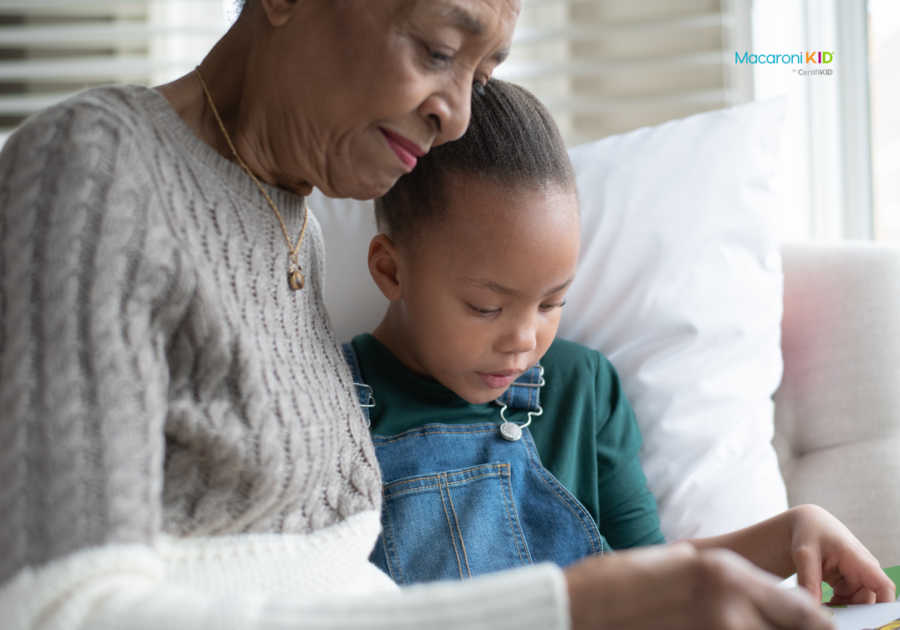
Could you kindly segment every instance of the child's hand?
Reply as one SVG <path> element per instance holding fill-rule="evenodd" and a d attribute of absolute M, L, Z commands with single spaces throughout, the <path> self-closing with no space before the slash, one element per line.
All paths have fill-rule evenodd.
<path fill-rule="evenodd" d="M 791 555 L 798 577 L 799 585 L 821 599 L 821 582 L 825 581 L 833 587 L 834 593 L 830 603 L 835 605 L 881 603 L 895 601 L 895 586 L 880 568 L 875 558 L 843 524 L 825 510 L 813 505 L 803 505 L 789 511 L 792 517 L 791 534 Z"/>
<path fill-rule="evenodd" d="M 793 508 L 767 520 L 728 534 L 689 541 L 698 549 L 725 548 L 736 552 L 768 572 L 784 577 L 797 572 L 799 585 L 821 600 L 821 582 L 825 581 L 833 587 L 834 593 L 830 603 L 838 605 L 894 602 L 895 586 L 881 569 L 875 558 L 844 525 L 822 508 L 812 505 L 805 505 Z"/>

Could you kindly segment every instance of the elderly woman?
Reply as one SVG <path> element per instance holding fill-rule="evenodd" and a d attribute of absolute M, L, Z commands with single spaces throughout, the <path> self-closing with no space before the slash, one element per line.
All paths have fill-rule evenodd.
<path fill-rule="evenodd" d="M 195 72 L 156 90 L 127 86 L 86 91 L 28 121 L 10 140 L 0 157 L 0 617 L 4 628 L 401 628 L 734 627 L 823 628 L 813 603 L 779 592 L 735 556 L 679 546 L 586 561 L 567 570 L 540 565 L 465 583 L 399 589 L 366 560 L 379 533 L 380 478 L 371 443 L 322 302 L 323 239 L 304 197 L 316 186 L 329 196 L 365 199 L 384 194 L 431 146 L 458 138 L 467 128 L 471 91 L 485 83 L 508 52 L 520 0 L 251 0 L 236 23 Z"/>

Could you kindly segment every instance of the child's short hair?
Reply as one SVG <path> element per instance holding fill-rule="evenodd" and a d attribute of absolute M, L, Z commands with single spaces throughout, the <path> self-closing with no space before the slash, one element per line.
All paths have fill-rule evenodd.
<path fill-rule="evenodd" d="M 534 95 L 521 87 L 492 78 L 484 87 L 483 94 L 473 91 L 471 119 L 468 131 L 459 139 L 436 147 L 420 160 L 412 172 L 402 177 L 388 193 L 374 202 L 378 229 L 395 240 L 417 235 L 423 227 L 436 225 L 445 218 L 448 208 L 446 203 L 448 178 L 461 175 L 483 179 L 504 187 L 544 188 L 551 185 L 566 191 L 575 191 L 575 175 L 560 133 L 550 114 Z"/>

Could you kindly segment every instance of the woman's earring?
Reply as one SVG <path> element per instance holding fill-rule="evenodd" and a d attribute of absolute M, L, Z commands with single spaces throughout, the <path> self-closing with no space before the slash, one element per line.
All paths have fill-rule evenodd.
<path fill-rule="evenodd" d="M 473 83 L 473 90 L 477 95 L 482 96 L 483 96 L 485 92 L 484 89 L 484 85 L 477 81 Z"/>

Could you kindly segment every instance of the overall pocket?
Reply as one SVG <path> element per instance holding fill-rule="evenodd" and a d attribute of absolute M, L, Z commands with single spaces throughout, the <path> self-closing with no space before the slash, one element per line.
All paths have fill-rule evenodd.
<path fill-rule="evenodd" d="M 450 579 L 463 579 L 532 563 L 513 497 L 510 463 L 494 462 L 473 467 L 389 481 L 383 487 L 382 534 L 370 559 L 400 584 Z"/>

